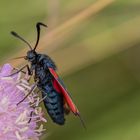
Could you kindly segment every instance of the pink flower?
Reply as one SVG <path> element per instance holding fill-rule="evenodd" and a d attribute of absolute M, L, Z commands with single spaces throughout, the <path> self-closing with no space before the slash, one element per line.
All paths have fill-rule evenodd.
<path fill-rule="evenodd" d="M 25 76 L 23 77 L 21 73 L 19 73 L 13 76 L 9 77 L 4 77 L 11 74 L 13 70 L 12 66 L 8 64 L 6 64 L 1 68 L 0 69 L 0 140 L 39 140 L 39 138 L 42 134 L 43 130 L 44 132 L 43 125 L 39 122 L 46 122 L 46 119 L 43 118 L 43 113 L 41 107 L 37 107 L 40 98 L 39 98 L 38 94 L 34 93 L 34 92 L 18 105 L 17 104 L 28 94 L 32 87 L 28 82 Z"/>

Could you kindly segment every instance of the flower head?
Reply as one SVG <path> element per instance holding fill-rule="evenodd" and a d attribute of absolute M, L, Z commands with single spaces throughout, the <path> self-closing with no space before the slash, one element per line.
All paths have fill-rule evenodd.
<path fill-rule="evenodd" d="M 33 91 L 31 95 L 30 95 L 23 101 L 19 104 L 18 104 L 29 92 L 32 88 L 32 86 L 28 83 L 27 76 L 27 75 L 23 77 L 21 73 L 16 74 L 12 76 L 6 77 L 6 76 L 11 74 L 13 70 L 12 66 L 8 64 L 6 64 L 1 68 L 0 69 L 0 140 L 39 140 L 39 138 L 44 130 L 42 124 L 39 126 L 38 122 L 46 121 L 47 120 L 43 118 L 43 113 L 41 107 L 37 107 L 36 105 L 38 105 L 39 101 L 39 96 Z"/>

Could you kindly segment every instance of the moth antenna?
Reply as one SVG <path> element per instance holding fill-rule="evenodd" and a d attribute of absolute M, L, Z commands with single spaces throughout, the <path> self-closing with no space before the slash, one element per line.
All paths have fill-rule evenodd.
<path fill-rule="evenodd" d="M 30 44 L 24 39 L 15 32 L 13 31 L 11 31 L 11 34 L 17 38 L 21 40 L 29 46 L 30 50 L 32 50 L 32 48 Z"/>
<path fill-rule="evenodd" d="M 36 25 L 37 31 L 37 40 L 35 46 L 33 50 L 35 51 L 39 42 L 40 36 L 40 30 L 41 30 L 40 26 L 48 27 L 48 26 L 40 22 L 39 21 Z"/>

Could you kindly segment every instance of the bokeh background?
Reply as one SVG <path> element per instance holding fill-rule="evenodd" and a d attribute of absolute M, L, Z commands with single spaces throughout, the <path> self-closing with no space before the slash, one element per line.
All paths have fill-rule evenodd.
<path fill-rule="evenodd" d="M 46 116 L 48 119 L 48 123 L 46 123 L 46 132 L 41 139 L 44 140 L 55 140 L 59 139 L 64 140 L 140 140 L 140 57 L 140 0 L 38 0 L 26 0 L 22 1 L 16 0 L 0 0 L 0 63 L 10 62 L 15 66 L 19 67 L 25 63 L 21 60 L 11 61 L 11 58 L 24 55 L 28 49 L 22 42 L 16 39 L 9 34 L 10 30 L 15 30 L 33 45 L 36 39 L 36 31 L 35 26 L 36 22 L 41 21 L 48 25 L 48 29 L 42 29 L 41 38 L 38 48 L 38 52 L 46 53 L 54 59 L 58 67 L 58 72 L 63 78 L 68 88 L 72 95 L 74 101 L 78 107 L 85 122 L 87 130 L 83 129 L 78 118 L 75 117 L 71 114 L 66 117 L 66 124 L 63 126 L 58 126 L 51 122 L 46 112 Z"/>

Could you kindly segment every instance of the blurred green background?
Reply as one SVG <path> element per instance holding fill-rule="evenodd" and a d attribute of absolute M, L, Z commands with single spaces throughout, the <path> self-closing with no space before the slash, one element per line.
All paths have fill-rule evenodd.
<path fill-rule="evenodd" d="M 10 62 L 10 58 L 18 56 L 23 53 L 23 49 L 28 49 L 20 41 L 12 37 L 9 33 L 13 29 L 32 43 L 36 40 L 36 31 L 35 26 L 36 22 L 41 21 L 47 24 L 49 28 L 46 30 L 42 30 L 42 37 L 38 50 L 51 56 L 59 67 L 59 71 L 58 71 L 63 78 L 69 90 L 85 121 L 87 129 L 86 131 L 82 128 L 79 119 L 72 115 L 66 116 L 66 124 L 63 126 L 58 126 L 53 123 L 46 114 L 48 121 L 46 125 L 46 132 L 42 138 L 42 140 L 54 140 L 58 139 L 65 140 L 140 140 L 140 56 L 140 0 L 118 0 L 114 1 L 108 0 L 72 0 L 68 1 L 64 0 L 41 0 L 37 1 L 25 0 L 24 1 L 14 0 L 10 1 L 6 0 L 0 0 L 0 35 L 0 55 L 1 63 Z M 13 65 L 23 64 L 23 61 L 12 61 Z"/>

